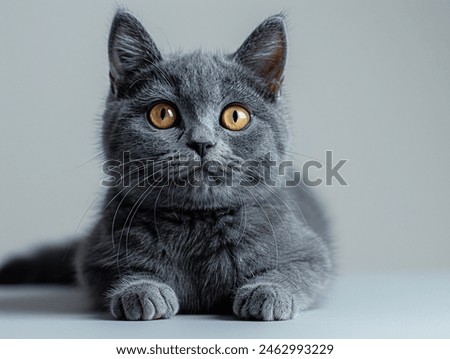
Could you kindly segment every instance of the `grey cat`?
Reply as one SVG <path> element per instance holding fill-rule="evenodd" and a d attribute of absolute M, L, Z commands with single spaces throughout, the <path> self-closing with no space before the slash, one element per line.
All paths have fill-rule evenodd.
<path fill-rule="evenodd" d="M 75 243 L 57 248 L 46 249 L 31 257 L 12 260 L 0 269 L 0 283 L 65 283 L 75 281 L 85 287 L 98 308 L 109 310 L 116 319 L 147 320 L 171 317 L 177 313 L 234 313 L 238 318 L 269 321 L 291 319 L 318 299 L 332 275 L 332 261 L 328 225 L 320 205 L 304 183 L 288 186 L 288 173 L 281 175 L 280 168 L 274 165 L 288 158 L 289 148 L 288 116 L 281 92 L 287 49 L 287 40 L 283 15 L 271 16 L 258 26 L 235 53 L 228 55 L 202 53 L 162 55 L 145 29 L 129 12 L 118 10 L 113 21 L 109 38 L 109 50 L 111 87 L 103 118 L 103 146 L 109 178 L 104 209 L 90 234 Z"/>

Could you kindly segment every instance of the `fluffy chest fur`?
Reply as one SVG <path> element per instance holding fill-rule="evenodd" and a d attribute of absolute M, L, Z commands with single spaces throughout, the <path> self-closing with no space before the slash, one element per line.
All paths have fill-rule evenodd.
<path fill-rule="evenodd" d="M 261 224 L 259 218 L 263 213 L 264 208 L 243 206 L 238 208 L 221 210 L 195 211 L 160 208 L 156 211 L 141 211 L 139 216 L 135 218 L 131 232 L 122 233 L 123 222 L 115 221 L 115 245 L 111 248 L 109 259 L 117 263 L 119 271 L 127 272 L 136 268 L 141 268 L 163 278 L 175 288 L 184 312 L 230 311 L 230 299 L 237 288 L 248 278 L 272 266 L 276 262 L 277 242 L 276 237 L 261 242 L 257 240 L 261 233 L 270 233 L 271 228 Z"/>

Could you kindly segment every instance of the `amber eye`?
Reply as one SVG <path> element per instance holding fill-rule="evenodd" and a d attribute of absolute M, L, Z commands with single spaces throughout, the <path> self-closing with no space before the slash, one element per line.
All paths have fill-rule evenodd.
<path fill-rule="evenodd" d="M 152 107 L 148 113 L 148 119 L 153 126 L 160 129 L 166 129 L 171 127 L 175 124 L 177 117 L 177 113 L 174 105 L 166 102 L 161 102 L 156 104 Z"/>
<path fill-rule="evenodd" d="M 226 107 L 223 111 L 221 115 L 220 122 L 222 126 L 232 131 L 239 131 L 244 129 L 249 124 L 250 120 L 250 115 L 249 111 L 240 105 L 234 104 Z"/>

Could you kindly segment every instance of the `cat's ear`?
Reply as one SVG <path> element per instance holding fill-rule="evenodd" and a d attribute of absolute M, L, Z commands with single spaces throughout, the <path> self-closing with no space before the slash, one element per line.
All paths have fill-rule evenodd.
<path fill-rule="evenodd" d="M 113 20 L 111 27 L 108 43 L 108 50 L 110 66 L 110 73 L 111 89 L 114 95 L 118 96 L 124 89 L 120 88 L 127 83 L 127 79 L 144 64 L 150 64 L 158 62 L 162 59 L 162 55 L 148 33 L 137 19 L 129 13 L 123 10 L 118 10 Z"/>
<path fill-rule="evenodd" d="M 267 19 L 254 30 L 241 46 L 233 55 L 233 59 L 250 69 L 263 80 L 267 90 L 270 95 L 278 95 L 280 91 L 283 79 L 284 68 L 286 63 L 287 53 L 287 38 L 284 18 L 283 14 L 271 16 Z"/>

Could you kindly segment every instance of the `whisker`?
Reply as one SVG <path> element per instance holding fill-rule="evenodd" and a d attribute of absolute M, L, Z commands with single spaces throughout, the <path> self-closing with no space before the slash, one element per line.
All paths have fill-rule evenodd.
<path fill-rule="evenodd" d="M 256 185 L 254 188 L 262 197 L 272 208 L 278 217 L 281 221 L 283 225 L 285 231 L 289 236 L 291 243 L 293 243 L 292 240 L 291 232 L 288 228 L 285 221 L 284 220 L 276 208 L 268 199 L 264 197 L 258 189 Z M 285 203 L 286 207 L 290 208 L 286 205 Z M 280 201 L 282 201 L 281 199 Z"/>
<path fill-rule="evenodd" d="M 268 191 L 272 194 L 277 197 L 277 198 L 289 211 L 293 217 L 294 218 L 298 217 L 297 216 L 293 211 L 290 206 L 280 195 L 275 189 L 263 182 L 260 184 L 265 187 L 267 191 Z M 308 229 L 308 224 L 302 210 L 295 201 L 291 201 L 291 205 L 292 203 L 296 208 L 302 217 L 304 222 Z M 300 224 L 296 220 L 297 226 L 297 230 L 298 228 L 299 233 L 301 233 Z"/>
<path fill-rule="evenodd" d="M 149 187 L 141 195 L 133 206 L 128 215 L 125 221 L 125 223 L 123 227 L 122 227 L 120 239 L 119 241 L 122 241 L 121 240 L 126 227 L 127 228 L 127 232 L 125 238 L 125 256 L 128 264 L 129 251 L 128 253 L 128 242 L 131 226 L 132 228 L 132 223 L 135 217 L 139 210 L 139 209 L 146 200 L 150 194 L 156 187 Z M 127 223 L 129 223 L 128 228 L 127 227 Z"/>
<path fill-rule="evenodd" d="M 163 189 L 162 187 L 158 193 L 157 197 L 154 204 L 154 209 L 153 213 L 154 219 L 155 230 L 157 234 L 158 240 L 162 240 L 161 239 L 158 227 L 157 214 L 157 207 L 159 199 L 160 196 Z"/>
<path fill-rule="evenodd" d="M 115 239 L 114 235 L 115 231 L 115 224 L 116 220 L 119 210 L 121 207 L 126 198 L 138 185 L 144 181 L 147 181 L 150 176 L 151 175 L 144 177 L 144 179 L 131 187 L 127 193 L 123 196 L 116 209 L 113 217 L 111 230 L 113 247 L 114 247 Z M 123 231 L 124 230 L 122 230 L 118 245 L 118 254 L 120 251 L 120 245 L 122 237 Z M 122 192 L 127 189 L 129 188 L 127 187 L 126 187 L 118 193 L 114 198 L 115 198 Z M 126 225 L 126 220 L 124 225 Z M 152 175 L 154 174 L 153 172 Z"/>
<path fill-rule="evenodd" d="M 276 261 L 275 264 L 277 269 L 279 260 L 278 241 L 278 238 L 274 227 L 271 220 L 266 211 L 257 198 L 254 194 L 245 187 L 242 188 L 245 188 L 248 192 L 255 200 L 258 205 L 262 210 L 263 211 L 266 218 L 271 227 L 274 238 L 275 247 L 276 257 Z"/>
<path fill-rule="evenodd" d="M 286 149 L 285 149 L 283 153 L 281 154 L 288 155 L 290 154 L 291 157 L 295 159 L 295 156 L 306 158 L 320 162 L 321 164 L 325 164 L 325 162 L 315 157 L 301 153 Z"/>
<path fill-rule="evenodd" d="M 242 197 L 241 191 L 238 186 L 237 191 L 237 195 L 239 199 L 239 203 L 242 209 L 242 213 L 241 216 L 238 230 L 239 236 L 237 243 L 237 245 L 239 245 L 243 238 L 245 234 L 247 226 L 247 218 L 246 205 Z M 244 219 L 244 228 L 241 233 L 241 231 L 242 223 Z"/>

